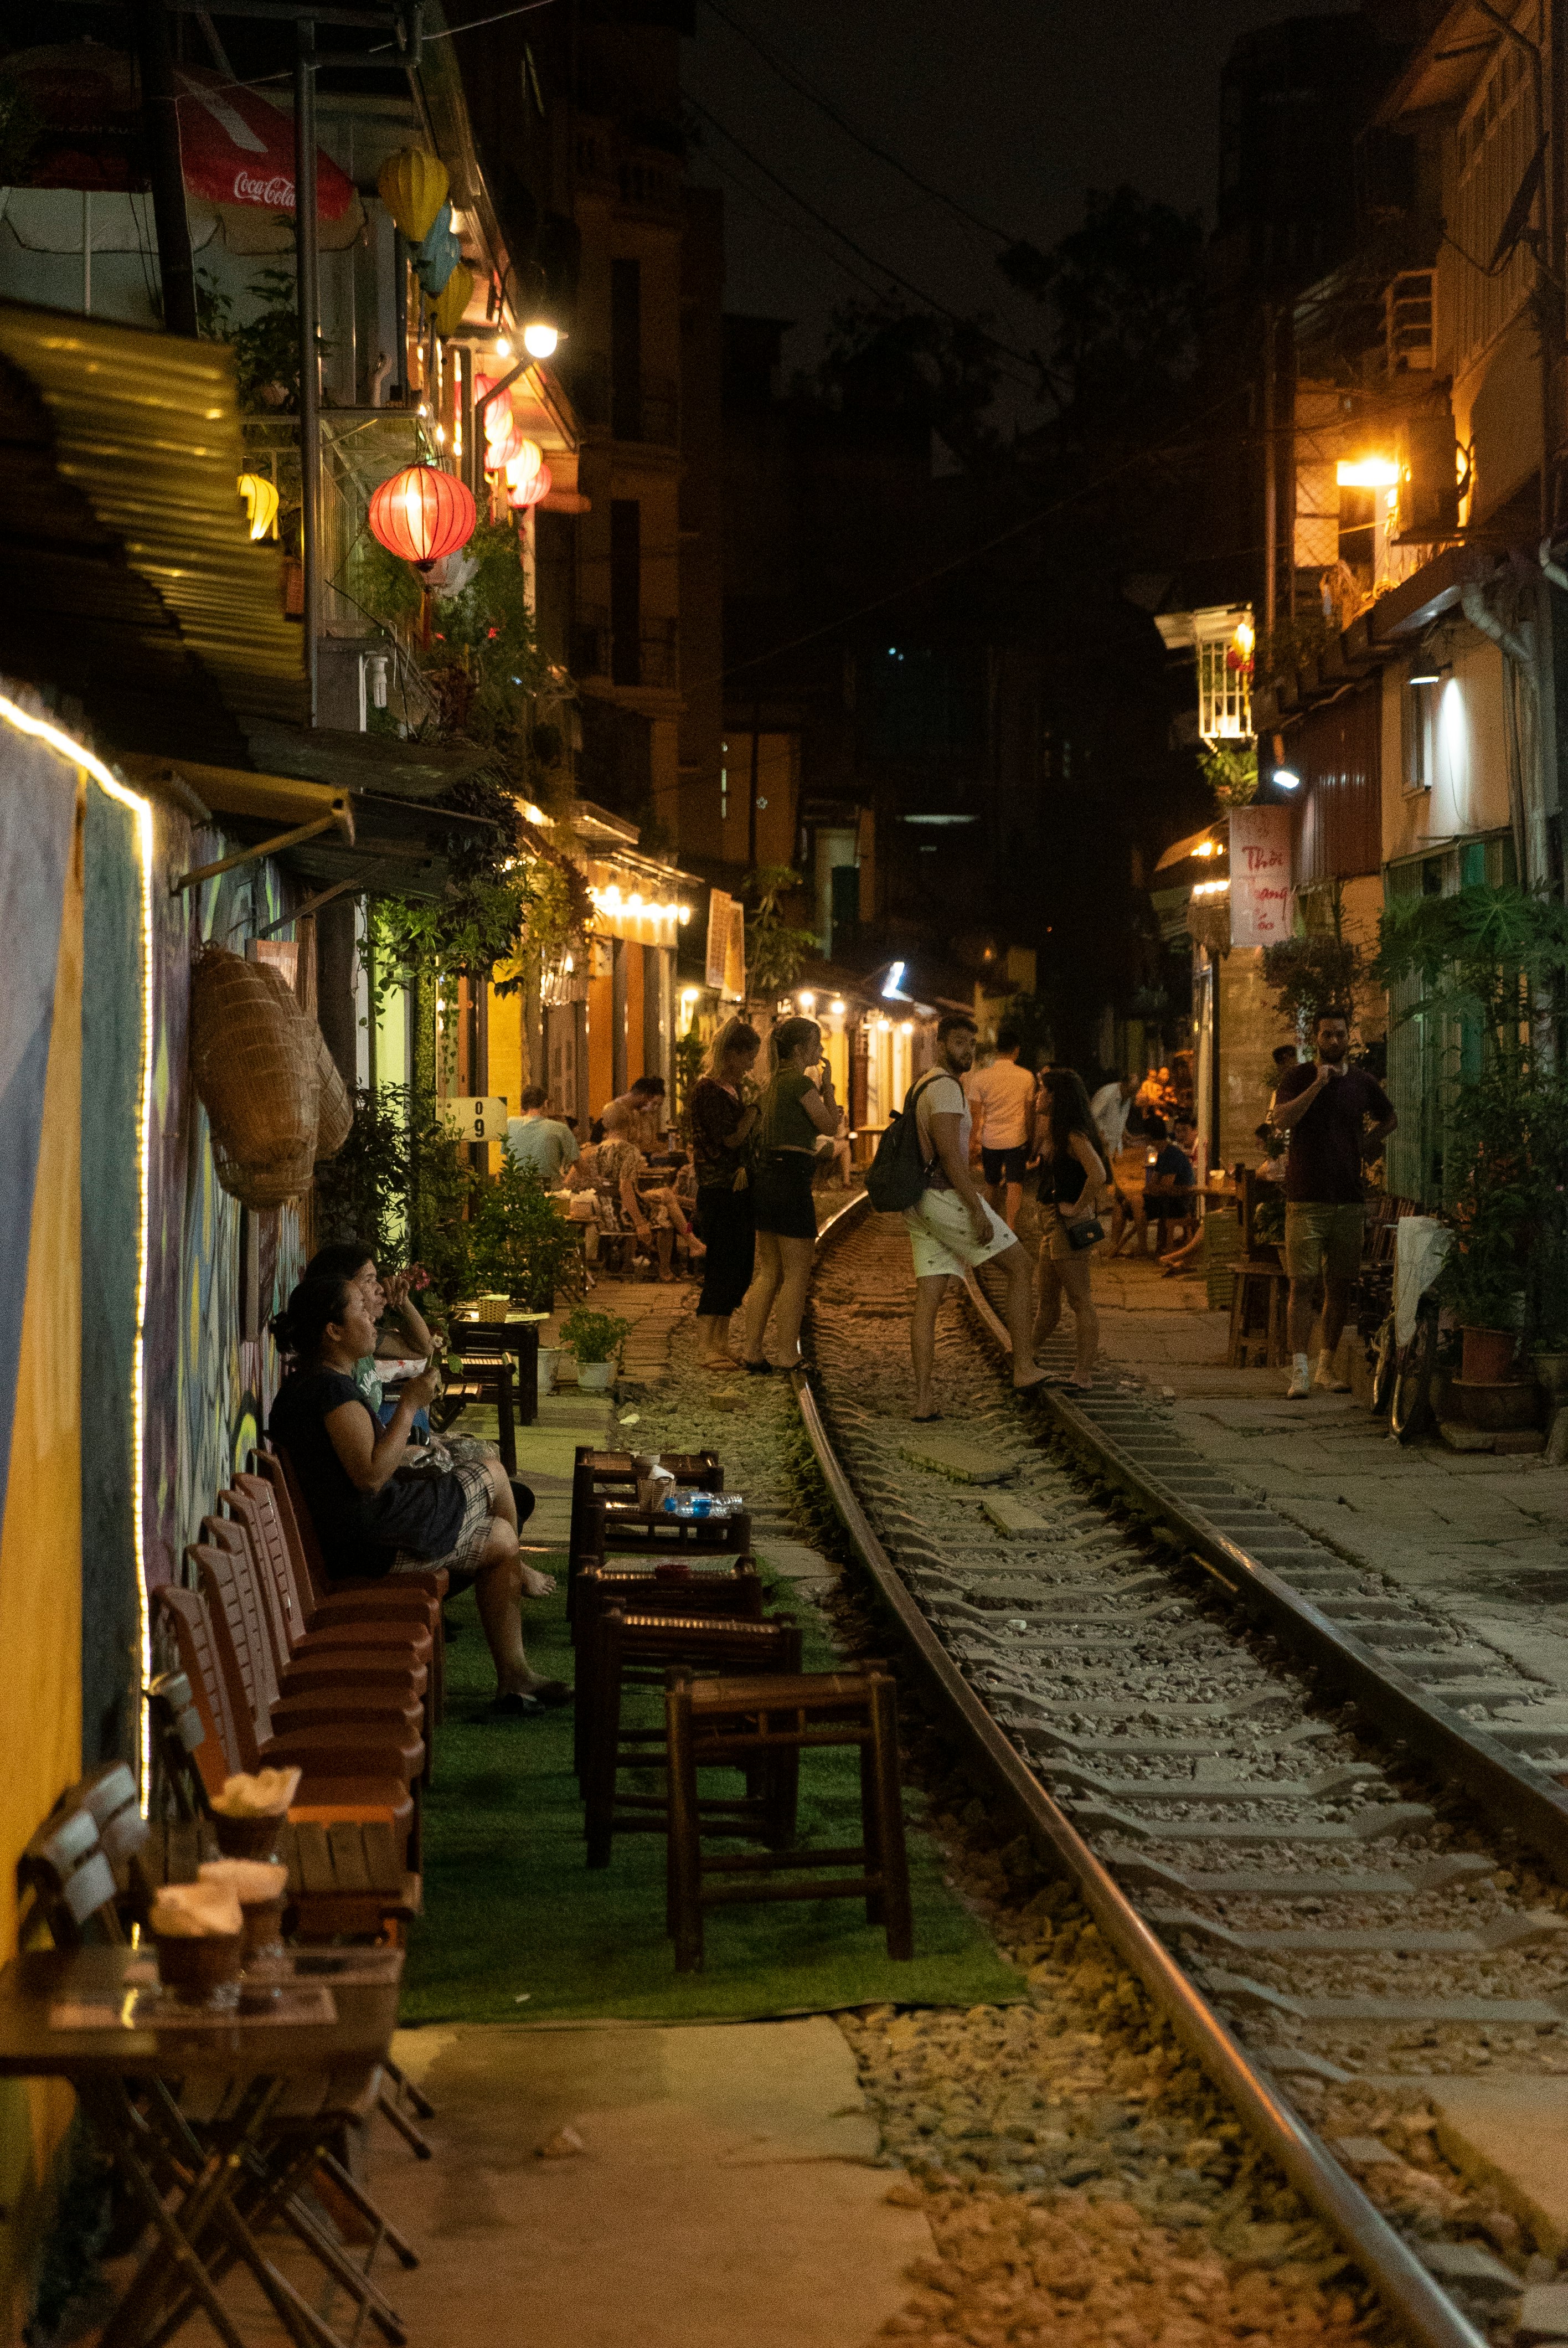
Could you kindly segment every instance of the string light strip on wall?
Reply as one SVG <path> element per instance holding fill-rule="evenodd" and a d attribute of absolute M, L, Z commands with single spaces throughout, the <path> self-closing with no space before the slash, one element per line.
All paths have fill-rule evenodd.
<path fill-rule="evenodd" d="M 150 1616 L 145 1567 L 146 1327 L 149 1259 L 149 1167 L 153 1056 L 152 803 L 129 789 L 93 754 L 52 723 L 34 716 L 0 694 L 0 719 L 18 732 L 43 742 L 77 770 L 85 772 L 111 798 L 131 811 L 137 826 L 140 872 L 143 999 L 137 1149 L 138 1180 L 135 1334 L 132 1376 L 132 1468 L 133 1546 L 138 1612 L 140 1686 L 143 1691 L 151 1676 Z M 150 1788 L 150 1725 L 145 1695 L 139 1703 L 138 1767 L 141 1815 L 148 1815 Z"/>

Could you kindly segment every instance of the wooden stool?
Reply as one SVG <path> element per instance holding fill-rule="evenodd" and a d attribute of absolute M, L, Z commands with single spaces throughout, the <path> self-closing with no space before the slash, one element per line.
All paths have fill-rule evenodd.
<path fill-rule="evenodd" d="M 668 1900 L 677 1971 L 700 1970 L 703 1956 L 703 1916 L 710 1906 L 864 1896 L 868 1921 L 885 1926 L 888 1956 L 905 1961 L 913 1955 L 913 1931 L 897 1756 L 896 1685 L 885 1664 L 866 1662 L 858 1671 L 775 1678 L 694 1680 L 688 1672 L 671 1672 L 665 1694 L 669 1764 Z M 708 1857 L 702 1852 L 697 1770 L 716 1765 L 749 1768 L 779 1755 L 844 1744 L 859 1746 L 863 1844 L 859 1846 Z M 802 1883 L 773 1880 L 779 1872 L 854 1868 L 851 1879 L 816 1874 Z M 716 1874 L 743 1879 L 710 1882 Z"/>
<path fill-rule="evenodd" d="M 802 1633 L 794 1623 L 733 1620 L 673 1613 L 630 1613 L 613 1602 L 597 1611 L 586 1637 L 585 1668 L 579 1669 L 579 1708 L 587 1684 L 589 1715 L 583 1775 L 589 1868 L 608 1867 L 616 1832 L 666 1832 L 670 1808 L 668 1794 L 618 1791 L 620 1771 L 661 1766 L 665 1761 L 666 1727 L 627 1729 L 621 1724 L 623 1692 L 629 1686 L 663 1687 L 671 1669 L 731 1671 L 747 1677 L 800 1674 Z M 702 1833 L 751 1836 L 777 1848 L 792 1838 L 795 1821 L 798 1755 L 781 1754 L 752 1760 L 744 1797 L 702 1797 L 699 1807 Z"/>
<path fill-rule="evenodd" d="M 619 1604 L 624 1612 L 641 1617 L 659 1615 L 759 1623 L 764 1620 L 764 1591 L 755 1560 L 748 1557 L 720 1565 L 712 1562 L 692 1566 L 681 1560 L 679 1576 L 666 1568 L 604 1562 L 587 1565 L 579 1581 L 579 1620 L 576 1643 L 589 1652 L 597 1621 L 607 1607 Z M 585 1661 L 574 1712 L 574 1768 L 580 1783 L 585 1777 L 593 1711 L 591 1666 Z"/>
<path fill-rule="evenodd" d="M 575 1450 L 568 1567 L 568 1618 L 573 1619 L 573 1585 L 583 1551 L 588 1510 L 595 1501 L 604 1499 L 635 1500 L 637 1480 L 636 1456 L 630 1451 L 610 1451 L 579 1445 Z M 670 1471 L 680 1488 L 723 1491 L 724 1475 L 716 1453 L 708 1450 L 692 1453 L 659 1453 L 659 1464 Z"/>
<path fill-rule="evenodd" d="M 644 1560 L 651 1567 L 664 1562 L 673 1570 L 701 1559 L 749 1554 L 753 1547 L 750 1512 L 715 1518 L 686 1519 L 639 1509 L 634 1503 L 596 1498 L 586 1504 L 576 1559 L 569 1559 L 568 1611 L 575 1639 L 577 1581 L 585 1569 L 610 1558 Z"/>
<path fill-rule="evenodd" d="M 1286 1313 L 1289 1278 L 1281 1264 L 1248 1259 L 1235 1263 L 1227 1357 L 1228 1365 L 1281 1367 L 1286 1360 Z"/>

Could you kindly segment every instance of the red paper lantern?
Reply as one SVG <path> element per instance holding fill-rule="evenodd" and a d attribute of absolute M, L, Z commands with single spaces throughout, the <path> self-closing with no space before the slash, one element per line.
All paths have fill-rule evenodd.
<path fill-rule="evenodd" d="M 372 533 L 384 549 L 422 571 L 465 545 L 475 530 L 477 518 L 474 497 L 458 479 L 429 464 L 409 466 L 381 484 L 371 499 L 367 519 Z"/>
<path fill-rule="evenodd" d="M 548 464 L 541 463 L 523 479 L 512 481 L 508 473 L 509 487 L 508 495 L 510 506 L 515 510 L 526 510 L 539 502 L 548 495 L 553 481 Z"/>

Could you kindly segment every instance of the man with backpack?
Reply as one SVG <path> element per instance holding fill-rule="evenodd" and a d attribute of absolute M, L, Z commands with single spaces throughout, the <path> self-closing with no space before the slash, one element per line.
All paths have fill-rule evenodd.
<path fill-rule="evenodd" d="M 1047 1374 L 1034 1363 L 1030 1339 L 1033 1314 L 1030 1262 L 1025 1250 L 976 1186 L 968 1166 L 971 1117 L 961 1080 L 972 1065 L 978 1031 L 972 1016 L 959 1012 L 945 1014 L 937 1025 L 937 1064 L 910 1086 L 902 1109 L 884 1134 L 867 1177 L 867 1189 L 878 1211 L 903 1210 L 911 1239 L 916 1282 L 911 1343 L 916 1388 L 914 1419 L 922 1425 L 940 1418 L 933 1395 L 937 1315 L 949 1279 L 961 1279 L 966 1269 L 994 1260 L 1007 1280 L 1006 1316 L 1012 1340 L 1013 1387 L 1022 1392 L 1040 1384 Z"/>

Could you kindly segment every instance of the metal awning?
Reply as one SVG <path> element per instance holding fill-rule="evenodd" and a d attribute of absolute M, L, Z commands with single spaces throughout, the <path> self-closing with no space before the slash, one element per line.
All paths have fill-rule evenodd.
<path fill-rule="evenodd" d="M 1167 849 L 1158 860 L 1154 869 L 1156 872 L 1164 870 L 1193 858 L 1202 851 L 1205 843 L 1211 843 L 1215 853 L 1225 853 L 1228 848 L 1228 830 L 1223 820 L 1179 840 Z"/>
<path fill-rule="evenodd" d="M 283 616 L 282 551 L 251 542 L 235 483 L 243 466 L 232 357 L 226 347 L 0 300 L 0 612 L 10 671 L 78 696 L 94 727 L 118 750 L 175 753 L 237 767 L 246 755 L 235 713 L 296 720 L 305 710 L 302 632 Z"/>

